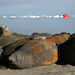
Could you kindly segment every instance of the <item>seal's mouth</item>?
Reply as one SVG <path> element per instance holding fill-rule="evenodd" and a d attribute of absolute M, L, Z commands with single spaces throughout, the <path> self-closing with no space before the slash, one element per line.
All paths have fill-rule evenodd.
<path fill-rule="evenodd" d="M 0 35 L 3 34 L 3 29 L 4 28 L 0 27 Z"/>

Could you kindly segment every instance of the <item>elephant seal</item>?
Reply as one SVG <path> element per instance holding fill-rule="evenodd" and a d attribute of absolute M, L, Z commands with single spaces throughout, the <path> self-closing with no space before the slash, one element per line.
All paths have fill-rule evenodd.
<path fill-rule="evenodd" d="M 18 37 L 12 34 L 8 28 L 9 27 L 3 26 L 5 25 L 0 25 L 0 45 L 2 48 L 7 46 L 15 42 L 20 39 L 24 39 L 25 37 L 24 36 Z"/>
<path fill-rule="evenodd" d="M 58 59 L 57 46 L 54 44 L 56 43 L 50 42 L 47 40 L 40 40 L 38 41 L 32 41 L 28 43 L 23 45 L 20 49 L 17 50 L 8 57 L 9 61 L 13 62 L 11 63 L 17 66 L 19 68 L 27 68 L 35 66 L 40 66 L 47 65 L 55 63 Z"/>
<path fill-rule="evenodd" d="M 68 40 L 70 36 L 71 35 L 67 33 L 65 34 L 56 34 L 51 37 L 47 38 L 47 40 L 49 40 L 53 42 L 58 45 L 62 44 Z"/>
<path fill-rule="evenodd" d="M 0 36 L 7 36 L 12 35 L 12 34 L 8 28 L 9 27 L 3 26 L 5 25 L 0 25 Z"/>
<path fill-rule="evenodd" d="M 57 34 L 53 36 L 44 40 L 37 40 L 35 41 L 33 40 L 29 42 L 28 43 L 23 45 L 12 53 L 8 58 L 10 62 L 11 60 L 12 64 L 16 65 L 18 68 L 23 68 L 21 69 L 26 68 L 27 68 L 35 66 L 41 66 L 45 65 L 54 64 L 56 61 L 57 63 L 58 57 L 58 48 L 56 44 L 60 45 L 61 44 L 62 44 L 67 41 L 70 35 L 68 34 Z M 12 45 L 11 46 L 12 48 Z"/>

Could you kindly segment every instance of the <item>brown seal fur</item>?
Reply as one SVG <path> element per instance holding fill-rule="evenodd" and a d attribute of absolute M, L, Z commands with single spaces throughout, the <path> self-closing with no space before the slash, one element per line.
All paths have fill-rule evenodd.
<path fill-rule="evenodd" d="M 29 41 L 29 39 L 23 38 L 18 40 L 17 40 L 14 42 L 3 48 L 4 49 L 3 54 L 5 56 L 10 55 L 19 47 L 23 45 L 28 43 Z M 15 40 L 15 39 L 14 38 L 14 40 Z"/>
<path fill-rule="evenodd" d="M 62 44 L 68 40 L 70 36 L 70 34 L 55 34 L 57 35 L 53 35 L 52 37 L 46 39 L 53 42 L 58 45 Z"/>
<path fill-rule="evenodd" d="M 26 44 L 25 44 L 19 49 L 13 53 L 12 53 L 10 57 L 9 55 L 9 60 L 13 62 L 13 65 L 14 63 L 17 67 L 22 68 L 26 68 L 34 66 L 47 65 L 52 64 L 56 62 L 57 62 L 58 58 L 58 50 L 57 52 L 58 49 L 56 45 L 57 43 L 58 45 L 62 44 L 67 41 L 70 35 L 66 34 L 57 34 L 47 39 L 43 40 L 34 41 L 34 40 L 31 41 Z"/>
<path fill-rule="evenodd" d="M 9 60 L 12 61 L 13 65 L 14 64 L 19 68 L 26 68 L 36 66 L 40 66 L 47 65 L 55 63 L 58 59 L 57 47 L 54 43 L 47 40 L 40 40 L 38 41 L 32 41 L 28 43 L 23 45 L 21 48 L 17 50 L 9 56 Z"/>

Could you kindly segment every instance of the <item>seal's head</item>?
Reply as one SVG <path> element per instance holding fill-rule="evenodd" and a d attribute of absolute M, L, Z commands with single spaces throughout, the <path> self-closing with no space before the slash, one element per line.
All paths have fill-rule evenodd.
<path fill-rule="evenodd" d="M 7 29 L 9 28 L 3 25 L 1 25 L 0 28 L 0 36 L 4 36 L 8 35 L 6 36 L 11 35 L 11 33 L 9 29 Z"/>
<path fill-rule="evenodd" d="M 52 36 L 52 37 L 46 39 L 53 42 L 58 45 L 62 44 L 68 40 L 70 36 L 71 35 L 67 33 L 65 34 L 57 34 Z"/>

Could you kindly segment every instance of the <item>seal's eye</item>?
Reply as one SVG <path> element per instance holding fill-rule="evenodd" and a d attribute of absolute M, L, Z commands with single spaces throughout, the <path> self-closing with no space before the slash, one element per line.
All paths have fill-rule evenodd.
<path fill-rule="evenodd" d="M 5 27 L 7 27 L 6 25 Z"/>

